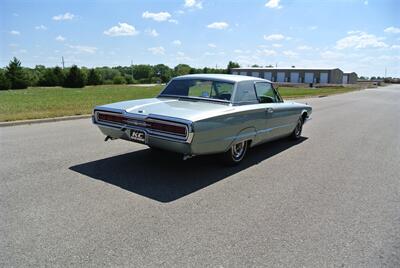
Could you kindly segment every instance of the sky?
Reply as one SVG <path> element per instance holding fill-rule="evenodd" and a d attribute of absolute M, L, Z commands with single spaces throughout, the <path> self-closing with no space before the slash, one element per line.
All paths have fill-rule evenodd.
<path fill-rule="evenodd" d="M 283 67 L 330 68 L 339 68 L 347 72 L 354 71 L 360 76 L 385 76 L 400 77 L 400 1 L 396 0 L 217 0 L 114 0 L 67 0 L 28 1 L 16 0 L 0 0 L 0 66 L 5 67 L 13 56 L 21 60 L 23 66 L 33 67 L 40 64 L 47 66 L 61 66 L 61 58 L 64 57 L 66 66 L 76 65 L 89 67 L 140 64 L 164 64 L 173 67 L 180 63 L 185 63 L 195 67 L 225 67 L 229 61 L 236 61 L 243 67 L 255 64 Z"/>

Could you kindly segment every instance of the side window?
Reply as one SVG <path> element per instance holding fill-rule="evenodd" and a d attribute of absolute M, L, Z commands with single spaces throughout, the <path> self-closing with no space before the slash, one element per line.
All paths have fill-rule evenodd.
<path fill-rule="evenodd" d="M 247 81 L 243 82 L 239 82 L 235 93 L 234 102 L 239 104 L 254 103 L 258 103 L 257 97 L 255 93 L 254 86 L 254 82 L 252 81 Z"/>
<path fill-rule="evenodd" d="M 259 82 L 255 84 L 255 87 L 258 99 L 260 103 L 272 103 L 277 102 L 279 101 L 270 83 Z"/>

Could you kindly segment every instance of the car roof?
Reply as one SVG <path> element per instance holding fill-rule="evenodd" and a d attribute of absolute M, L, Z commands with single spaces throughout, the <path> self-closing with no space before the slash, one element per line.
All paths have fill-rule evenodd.
<path fill-rule="evenodd" d="M 186 75 L 175 77 L 174 80 L 193 79 L 203 79 L 218 80 L 230 82 L 252 81 L 269 81 L 267 80 L 250 76 L 239 75 L 223 74 L 189 74 L 191 75 Z"/>

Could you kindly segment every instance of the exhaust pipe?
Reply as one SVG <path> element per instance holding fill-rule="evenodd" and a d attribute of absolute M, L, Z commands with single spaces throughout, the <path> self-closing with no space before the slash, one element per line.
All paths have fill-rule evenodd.
<path fill-rule="evenodd" d="M 183 157 L 183 159 L 184 161 L 194 157 L 196 155 L 188 155 L 186 153 Z"/>

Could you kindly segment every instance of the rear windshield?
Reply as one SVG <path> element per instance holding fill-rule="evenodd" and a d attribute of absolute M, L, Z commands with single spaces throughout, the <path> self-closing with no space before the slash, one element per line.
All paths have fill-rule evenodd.
<path fill-rule="evenodd" d="M 160 96 L 177 96 L 199 98 L 214 99 L 226 101 L 230 101 L 233 92 L 234 84 L 232 83 L 217 81 L 202 79 L 178 79 L 176 80 L 172 80 L 167 86 L 161 93 Z"/>

